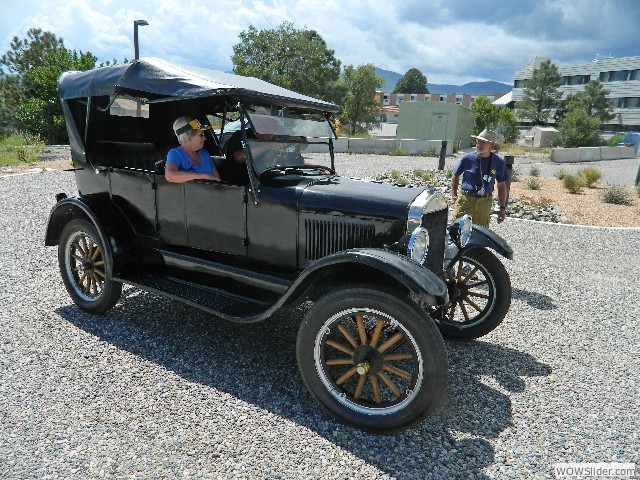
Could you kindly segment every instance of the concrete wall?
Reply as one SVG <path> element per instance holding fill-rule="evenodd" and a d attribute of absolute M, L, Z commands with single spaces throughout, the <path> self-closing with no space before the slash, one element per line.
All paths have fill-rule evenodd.
<path fill-rule="evenodd" d="M 628 159 L 635 158 L 635 147 L 629 147 L 625 146 L 613 147 L 605 146 L 601 147 L 559 148 L 552 149 L 551 154 L 551 161 L 558 163 L 587 162 L 605 160 Z"/>
<path fill-rule="evenodd" d="M 441 140 L 389 139 L 362 139 L 341 137 L 333 140 L 334 146 L 334 152 L 339 153 L 349 152 L 354 153 L 362 153 L 387 154 L 391 151 L 400 149 L 414 155 L 430 152 L 436 156 L 439 156 L 441 148 Z M 305 151 L 310 152 L 326 152 L 327 150 L 324 145 L 315 146 L 310 144 Z M 446 155 L 453 155 L 453 142 L 449 141 L 446 148 Z"/>

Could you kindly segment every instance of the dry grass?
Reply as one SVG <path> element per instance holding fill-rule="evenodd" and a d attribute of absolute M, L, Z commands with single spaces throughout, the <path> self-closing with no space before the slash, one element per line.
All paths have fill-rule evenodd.
<path fill-rule="evenodd" d="M 628 191 L 633 203 L 629 206 L 604 203 L 601 199 L 602 194 L 608 186 L 596 184 L 591 188 L 583 188 L 579 194 L 571 194 L 563 186 L 560 180 L 553 178 L 538 178 L 542 184 L 539 190 L 526 189 L 525 182 L 528 177 L 523 177 L 520 181 L 511 183 L 510 197 L 527 197 L 535 201 L 547 202 L 559 207 L 574 224 L 610 227 L 640 227 L 640 199 L 632 187 L 623 187 Z"/>

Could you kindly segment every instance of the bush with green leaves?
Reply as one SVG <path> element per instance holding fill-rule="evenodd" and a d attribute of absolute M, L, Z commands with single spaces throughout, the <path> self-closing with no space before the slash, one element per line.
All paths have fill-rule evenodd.
<path fill-rule="evenodd" d="M 558 122 L 558 132 L 553 138 L 552 142 L 554 146 L 569 148 L 592 146 L 600 146 L 602 141 L 599 135 L 601 124 L 600 119 L 594 116 L 590 116 L 584 109 L 576 108 L 570 112 Z"/>
<path fill-rule="evenodd" d="M 625 139 L 625 135 L 621 134 L 616 134 L 610 138 L 608 142 L 608 146 L 617 146 L 618 143 L 623 141 Z"/>
<path fill-rule="evenodd" d="M 602 178 L 602 173 L 596 169 L 591 167 L 587 167 L 579 171 L 578 173 L 583 179 L 586 187 L 591 187 Z"/>
<path fill-rule="evenodd" d="M 632 203 L 631 199 L 628 192 L 622 187 L 613 185 L 607 188 L 601 195 L 601 200 L 605 203 L 620 205 L 631 205 Z"/>
<path fill-rule="evenodd" d="M 529 178 L 525 181 L 525 186 L 527 189 L 534 190 L 540 190 L 542 186 L 540 179 L 534 176 Z"/>
<path fill-rule="evenodd" d="M 0 140 L 0 166 L 14 165 L 20 163 L 32 163 L 36 161 L 38 156 L 43 150 L 45 145 L 40 136 L 27 133 L 21 132 L 5 137 Z"/>
<path fill-rule="evenodd" d="M 530 176 L 533 177 L 539 177 L 540 175 L 540 168 L 535 166 L 532 166 L 530 169 Z"/>
<path fill-rule="evenodd" d="M 575 194 L 580 193 L 584 186 L 584 182 L 583 178 L 579 175 L 567 174 L 562 178 L 563 185 L 570 193 Z"/>

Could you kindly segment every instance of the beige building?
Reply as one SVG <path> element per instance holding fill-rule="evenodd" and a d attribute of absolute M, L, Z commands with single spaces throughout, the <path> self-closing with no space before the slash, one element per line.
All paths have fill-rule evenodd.
<path fill-rule="evenodd" d="M 597 58 L 587 64 L 557 65 L 562 78 L 561 90 L 564 99 L 570 94 L 582 91 L 587 83 L 592 80 L 600 80 L 603 84 L 603 88 L 609 91 L 607 98 L 611 101 L 615 116 L 613 120 L 603 126 L 604 129 L 614 131 L 623 131 L 640 130 L 640 57 L 626 57 L 624 58 Z M 531 76 L 534 69 L 538 67 L 543 61 L 551 59 L 544 57 L 535 57 L 515 73 L 512 95 L 513 101 L 517 102 L 523 99 L 526 82 Z M 554 122 L 551 117 L 548 122 Z"/>

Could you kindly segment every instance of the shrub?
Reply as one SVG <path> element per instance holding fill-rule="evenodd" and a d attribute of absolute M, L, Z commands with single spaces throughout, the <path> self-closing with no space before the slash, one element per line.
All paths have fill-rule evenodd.
<path fill-rule="evenodd" d="M 540 190 L 542 185 L 540 179 L 534 176 L 527 179 L 525 183 L 525 187 L 528 189 L 533 190 Z"/>
<path fill-rule="evenodd" d="M 453 175 L 453 171 L 451 169 L 447 169 L 445 174 L 447 179 L 451 179 Z M 640 186 L 639 188 L 639 196 L 640 194 Z"/>
<path fill-rule="evenodd" d="M 388 155 L 393 156 L 409 156 L 409 153 L 399 147 L 396 148 L 389 151 Z"/>
<path fill-rule="evenodd" d="M 618 141 L 619 142 L 621 142 L 625 139 L 625 135 L 621 134 L 617 134 L 615 135 L 609 139 L 608 144 L 608 146 L 617 146 Z"/>
<path fill-rule="evenodd" d="M 38 135 L 34 135 L 27 133 L 15 133 L 0 140 L 0 166 L 4 166 L 19 163 L 32 163 L 36 161 L 38 156 L 44 149 L 44 142 Z"/>
<path fill-rule="evenodd" d="M 577 175 L 567 174 L 562 178 L 563 185 L 570 193 L 575 194 L 580 192 L 584 186 L 584 181 L 581 176 Z"/>
<path fill-rule="evenodd" d="M 590 167 L 582 169 L 577 173 L 583 178 L 585 186 L 590 187 L 594 185 L 597 181 L 601 179 L 602 175 L 601 172 L 594 168 Z"/>
<path fill-rule="evenodd" d="M 396 184 L 403 185 L 407 185 L 409 182 L 400 171 L 396 170 L 391 170 L 393 171 L 389 172 L 389 176 Z"/>
<path fill-rule="evenodd" d="M 530 169 L 530 176 L 533 177 L 539 177 L 540 175 L 540 171 L 539 167 L 533 166 Z"/>
<path fill-rule="evenodd" d="M 562 168 L 561 168 L 554 173 L 555 178 L 556 178 L 559 180 L 563 180 L 563 179 L 567 174 L 566 170 L 565 170 Z"/>
<path fill-rule="evenodd" d="M 624 188 L 617 186 L 609 186 L 603 193 L 601 196 L 601 200 L 605 203 L 620 205 L 631 205 L 632 203 L 628 193 Z"/>
<path fill-rule="evenodd" d="M 413 174 L 422 181 L 426 183 L 433 183 L 435 178 L 435 172 L 432 170 L 414 170 Z"/>

